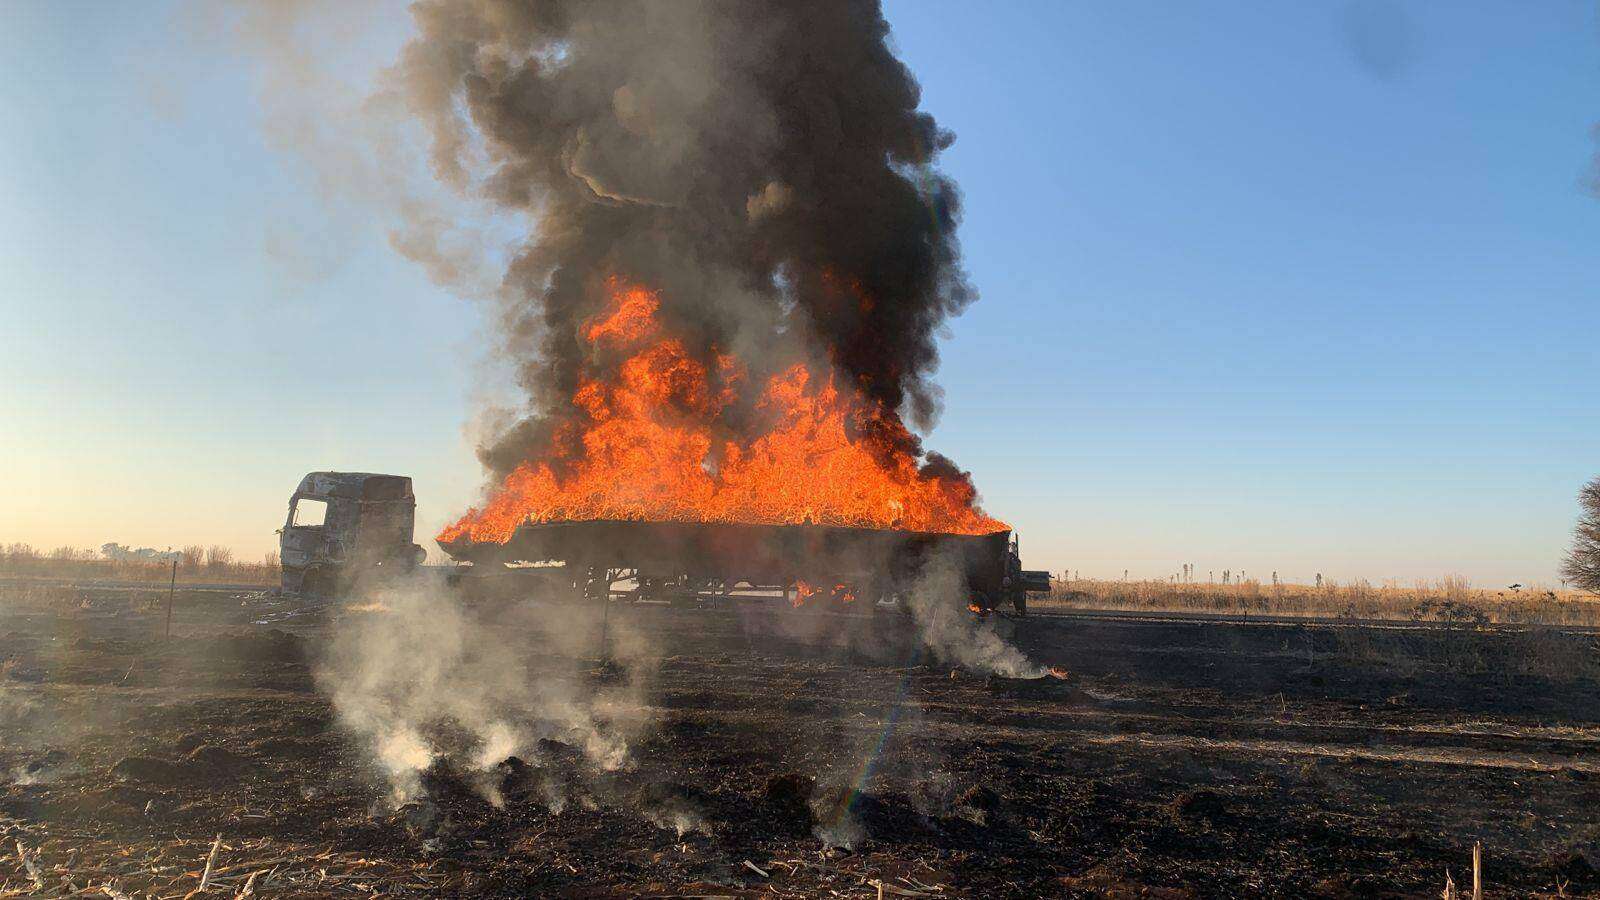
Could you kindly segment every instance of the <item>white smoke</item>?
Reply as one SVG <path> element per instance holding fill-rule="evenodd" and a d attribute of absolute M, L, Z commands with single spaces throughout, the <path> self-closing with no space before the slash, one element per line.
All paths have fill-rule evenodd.
<path fill-rule="evenodd" d="M 821 841 L 824 848 L 852 850 L 867 837 L 866 829 L 852 810 L 846 808 L 840 814 L 828 819 L 819 819 L 812 833 Z"/>
<path fill-rule="evenodd" d="M 922 642 L 938 655 L 975 671 L 1015 678 L 1042 677 L 1048 669 L 1035 663 L 996 631 L 994 620 L 977 618 L 967 608 L 969 599 L 962 563 L 952 554 L 939 554 L 930 559 L 910 587 L 907 596 Z"/>
<path fill-rule="evenodd" d="M 576 747 L 596 770 L 615 771 L 630 764 L 630 744 L 646 722 L 641 696 L 649 671 L 643 660 L 644 642 L 613 620 L 609 644 L 614 655 L 628 664 L 629 678 L 618 684 L 594 687 L 586 675 L 599 648 L 599 605 L 532 599 L 514 604 L 486 604 L 469 608 L 454 590 L 422 579 L 376 590 L 383 609 L 344 617 L 315 672 L 319 684 L 330 696 L 340 723 L 360 740 L 389 786 L 396 806 L 419 796 L 423 771 L 442 758 L 488 785 L 490 771 L 510 756 L 538 760 L 538 741 L 549 738 Z M 485 787 L 485 797 L 498 802 L 493 791 Z"/>
<path fill-rule="evenodd" d="M 312 278 L 328 275 L 352 250 L 349 237 L 378 222 L 393 250 L 421 266 L 431 281 L 464 297 L 483 298 L 497 291 L 508 248 L 525 241 L 528 227 L 473 199 L 473 183 L 484 176 L 481 164 L 468 171 L 462 163 L 476 160 L 480 147 L 454 147 L 450 165 L 441 169 L 424 109 L 398 85 L 389 66 L 415 32 L 414 24 L 385 0 L 342 0 L 336 4 L 303 0 L 187 0 L 179 5 L 173 21 L 190 35 L 200 56 L 223 47 L 225 65 L 236 67 L 242 58 L 252 77 L 263 136 L 306 183 L 314 187 L 324 206 L 321 221 L 267 222 L 263 249 L 288 272 Z"/>
<path fill-rule="evenodd" d="M 691 832 L 709 833 L 709 829 L 703 818 L 696 813 L 685 809 L 663 810 L 648 808 L 643 811 L 645 818 L 658 828 L 674 832 L 680 839 Z"/>

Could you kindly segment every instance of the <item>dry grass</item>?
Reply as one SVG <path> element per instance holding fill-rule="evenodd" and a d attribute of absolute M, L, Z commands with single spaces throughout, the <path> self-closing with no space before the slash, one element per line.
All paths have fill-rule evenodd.
<path fill-rule="evenodd" d="M 13 550 L 20 545 L 0 548 L 0 578 L 53 579 L 80 581 L 103 581 L 165 583 L 173 576 L 171 562 L 90 558 L 84 551 L 70 554 L 57 551 L 47 555 Z M 186 554 L 179 559 L 177 579 L 180 584 L 276 584 L 280 579 L 280 571 L 275 557 L 259 562 L 233 562 L 230 553 L 208 554 L 204 561 L 190 560 Z"/>
<path fill-rule="evenodd" d="M 1514 626 L 1506 630 L 1490 630 L 1474 624 L 1440 623 L 1425 629 L 1390 629 L 1371 627 L 1343 627 L 1334 631 L 1337 658 L 1361 667 L 1418 676 L 1433 672 L 1494 677 L 1511 681 L 1530 678 L 1552 681 L 1600 681 L 1600 645 L 1594 634 L 1545 625 Z"/>
<path fill-rule="evenodd" d="M 1473 588 L 1464 578 L 1448 578 L 1432 583 L 1375 587 L 1365 582 L 1315 586 L 1247 581 L 1228 585 L 1151 581 L 1056 581 L 1051 595 L 1036 602 L 1061 608 L 1279 616 L 1331 619 L 1341 626 L 1333 629 L 1334 657 L 1359 667 L 1420 676 L 1433 672 L 1506 679 L 1531 678 L 1560 681 L 1600 681 L 1600 643 L 1592 633 L 1568 630 L 1570 626 L 1600 626 L 1600 597 L 1580 592 L 1542 589 L 1486 590 Z M 1419 623 L 1430 627 L 1405 629 L 1362 627 L 1357 623 L 1368 620 Z"/>
<path fill-rule="evenodd" d="M 1187 583 L 1164 581 L 1105 581 L 1084 579 L 1054 582 L 1051 594 L 1030 602 L 1079 609 L 1190 612 L 1432 622 L 1463 625 L 1506 624 L 1572 626 L 1600 626 L 1600 596 L 1582 592 L 1531 588 L 1493 590 L 1474 588 L 1463 578 L 1449 577 L 1436 582 L 1376 587 L 1363 580 L 1342 584 L 1326 581 L 1320 586 L 1281 583 L 1267 585 L 1253 579 L 1233 584 Z"/>

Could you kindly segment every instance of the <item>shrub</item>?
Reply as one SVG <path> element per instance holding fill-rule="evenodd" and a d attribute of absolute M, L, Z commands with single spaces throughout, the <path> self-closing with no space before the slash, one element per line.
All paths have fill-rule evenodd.
<path fill-rule="evenodd" d="M 1562 568 L 1562 576 L 1572 585 L 1586 591 L 1600 594 L 1600 478 L 1596 478 L 1583 487 L 1578 497 L 1582 514 L 1576 527 L 1573 546 L 1568 553 Z"/>
<path fill-rule="evenodd" d="M 38 558 L 38 553 L 30 544 L 15 542 L 6 546 L 4 554 L 8 561 L 15 561 L 30 560 Z"/>

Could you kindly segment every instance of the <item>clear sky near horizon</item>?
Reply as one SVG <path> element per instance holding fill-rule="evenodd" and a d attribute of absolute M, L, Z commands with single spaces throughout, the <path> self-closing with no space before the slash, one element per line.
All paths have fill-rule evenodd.
<path fill-rule="evenodd" d="M 1590 187 L 1600 100 L 1600 26 L 1593 3 L 972 3 L 892 0 L 885 5 L 899 51 L 924 86 L 923 106 L 958 136 L 941 165 L 964 190 L 964 261 L 982 299 L 951 325 L 940 373 L 947 409 L 928 443 L 972 470 L 989 511 L 1020 529 L 1026 564 L 1099 576 L 1165 576 L 1192 562 L 1199 571 L 1407 580 L 1459 573 L 1482 585 L 1554 581 L 1583 481 L 1600 473 L 1600 204 Z M 414 476 L 422 540 L 474 501 L 482 480 L 467 427 L 484 392 L 480 307 L 442 291 L 386 245 L 383 224 L 330 216 L 307 182 L 264 137 L 250 68 L 180 25 L 170 4 L 0 0 L 0 543 L 157 546 L 224 542 L 249 557 L 274 549 L 288 494 L 306 470 L 356 469 Z M 407 33 L 400 6 L 369 43 L 351 47 L 351 67 L 381 65 Z"/>

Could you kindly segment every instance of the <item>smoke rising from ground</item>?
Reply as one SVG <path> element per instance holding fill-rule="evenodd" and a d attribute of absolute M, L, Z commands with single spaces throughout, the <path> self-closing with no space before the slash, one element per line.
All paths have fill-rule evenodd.
<path fill-rule="evenodd" d="M 906 595 L 916 622 L 919 638 L 927 648 L 939 656 L 978 672 L 1019 678 L 1043 676 L 1047 669 L 1028 659 L 1026 655 L 997 632 L 991 620 L 979 619 L 970 613 L 965 606 L 968 595 L 965 575 L 960 561 L 949 554 L 941 554 L 931 558 L 919 573 Z"/>
<path fill-rule="evenodd" d="M 613 656 L 630 664 L 631 679 L 597 687 L 584 676 L 600 646 L 595 609 L 528 601 L 512 606 L 466 607 L 453 591 L 420 580 L 376 591 L 376 601 L 347 613 L 316 670 L 317 682 L 331 698 L 340 723 L 366 747 L 399 805 L 420 795 L 422 774 L 437 761 L 448 761 L 456 770 L 480 775 L 491 800 L 490 776 L 507 757 L 538 760 L 540 740 L 553 740 L 579 749 L 592 769 L 612 772 L 630 764 L 630 744 L 646 722 L 641 705 L 649 668 L 641 662 L 644 644 L 621 623 L 611 623 L 608 645 Z"/>

